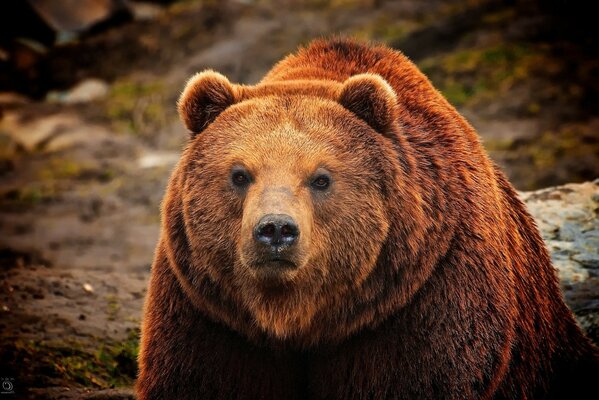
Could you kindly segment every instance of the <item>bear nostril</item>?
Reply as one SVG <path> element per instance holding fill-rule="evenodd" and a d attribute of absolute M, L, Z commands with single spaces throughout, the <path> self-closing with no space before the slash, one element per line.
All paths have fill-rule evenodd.
<path fill-rule="evenodd" d="M 290 223 L 283 225 L 281 228 L 281 234 L 282 238 L 286 241 L 293 240 L 297 237 L 298 233 L 297 226 L 294 224 L 288 224 Z"/>
<path fill-rule="evenodd" d="M 256 226 L 254 230 L 254 237 L 256 241 L 271 246 L 277 247 L 283 245 L 290 245 L 294 243 L 299 234 L 299 229 L 294 221 L 290 216 L 282 214 L 270 214 L 263 217 Z"/>
<path fill-rule="evenodd" d="M 274 224 L 272 223 L 270 223 L 263 226 L 260 231 L 260 235 L 266 237 L 273 237 L 275 234 L 276 228 Z"/>

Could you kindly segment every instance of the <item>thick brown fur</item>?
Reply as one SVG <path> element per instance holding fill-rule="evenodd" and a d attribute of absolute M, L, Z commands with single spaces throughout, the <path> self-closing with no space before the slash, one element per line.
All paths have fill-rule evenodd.
<path fill-rule="evenodd" d="M 257 86 L 236 85 L 211 70 L 192 78 L 179 101 L 180 116 L 193 134 L 169 183 L 163 204 L 162 233 L 156 252 L 144 315 L 137 393 L 140 399 L 268 399 L 581 398 L 592 393 L 591 386 L 599 371 L 597 352 L 577 326 L 560 293 L 556 275 L 537 228 L 508 181 L 487 156 L 474 130 L 403 54 L 389 49 L 339 39 L 318 41 L 279 62 Z M 252 238 L 252 230 L 263 213 L 286 213 L 297 222 L 301 232 L 284 273 L 255 267 L 264 260 Z M 310 188 L 310 178 L 324 167 L 333 178 L 329 191 L 316 192 Z M 245 188 L 231 186 L 231 169 L 242 165 L 252 177 Z"/>

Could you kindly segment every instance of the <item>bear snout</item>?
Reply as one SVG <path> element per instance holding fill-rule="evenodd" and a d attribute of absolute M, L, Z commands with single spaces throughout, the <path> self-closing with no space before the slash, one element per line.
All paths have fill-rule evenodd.
<path fill-rule="evenodd" d="M 254 238 L 259 244 L 266 245 L 275 255 L 284 247 L 294 245 L 299 235 L 299 229 L 293 218 L 285 214 L 268 214 L 263 217 L 260 220 L 253 230 Z"/>
<path fill-rule="evenodd" d="M 254 227 L 253 232 L 254 245 L 260 257 L 260 261 L 256 266 L 261 266 L 274 263 L 283 267 L 287 268 L 291 266 L 295 266 L 291 259 L 295 249 L 300 234 L 300 230 L 298 225 L 292 217 L 286 214 L 265 214 Z"/>

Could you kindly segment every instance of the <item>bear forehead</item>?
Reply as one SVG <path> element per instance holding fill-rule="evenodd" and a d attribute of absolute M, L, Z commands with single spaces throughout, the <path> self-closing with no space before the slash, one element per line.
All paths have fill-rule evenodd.
<path fill-rule="evenodd" d="M 334 101 L 317 97 L 294 95 L 290 96 L 270 96 L 248 99 L 232 106 L 220 115 L 199 139 L 209 143 L 219 150 L 217 156 L 225 158 L 255 159 L 257 163 L 275 159 L 287 163 L 300 159 L 306 162 L 318 162 L 326 157 L 333 163 L 365 150 L 363 138 L 355 137 L 354 133 L 363 134 L 369 130 L 366 124 Z M 374 157 L 371 150 L 368 157 Z"/>
<path fill-rule="evenodd" d="M 255 86 L 238 86 L 237 95 L 240 100 L 270 96 L 288 97 L 291 96 L 309 96 L 330 99 L 337 99 L 342 86 L 341 82 L 329 80 L 292 80 L 290 81 L 284 81 L 261 83 Z"/>
<path fill-rule="evenodd" d="M 320 167 L 333 171 L 351 171 L 353 163 L 343 153 L 326 143 L 316 140 L 304 131 L 298 129 L 288 123 L 283 123 L 273 129 L 254 135 L 250 134 L 232 139 L 226 150 L 212 156 L 213 160 L 223 169 L 228 170 L 237 165 L 246 168 L 254 177 L 279 175 L 290 173 L 299 177 L 312 173 Z"/>
<path fill-rule="evenodd" d="M 354 120 L 358 121 L 357 117 L 346 110 L 334 100 L 314 95 L 300 94 L 273 94 L 249 98 L 233 105 L 223 112 L 217 120 L 226 119 L 235 124 L 245 125 L 250 128 L 253 135 L 267 130 L 259 127 L 270 128 L 277 127 L 284 123 L 292 125 L 298 129 L 307 133 L 315 133 L 323 128 L 336 128 L 340 119 Z"/>
<path fill-rule="evenodd" d="M 276 169 L 288 169 L 300 164 L 305 167 L 316 166 L 326 160 L 328 164 L 335 164 L 340 154 L 329 144 L 313 136 L 312 132 L 300 129 L 288 122 L 282 122 L 279 126 L 253 134 L 249 133 L 232 141 L 229 147 L 228 155 L 232 162 L 239 161 L 249 167 L 254 166 L 268 167 Z"/>

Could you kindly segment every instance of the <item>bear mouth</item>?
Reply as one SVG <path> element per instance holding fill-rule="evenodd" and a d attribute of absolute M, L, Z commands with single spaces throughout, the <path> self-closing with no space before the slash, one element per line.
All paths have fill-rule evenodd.
<path fill-rule="evenodd" d="M 274 254 L 270 255 L 261 254 L 253 257 L 253 260 L 248 260 L 248 266 L 254 271 L 258 273 L 279 274 L 284 273 L 298 269 L 298 266 L 292 258 L 283 256 L 280 254 Z"/>
<path fill-rule="evenodd" d="M 296 269 L 297 267 L 295 263 L 290 260 L 282 258 L 269 258 L 271 259 L 261 260 L 256 263 L 256 268 L 272 269 L 276 272 L 277 271 L 283 271 L 289 269 Z"/>
<path fill-rule="evenodd" d="M 282 258 L 270 258 L 258 260 L 251 265 L 252 273 L 256 279 L 260 282 L 260 286 L 268 287 L 283 286 L 291 281 L 295 275 L 298 268 L 294 262 L 288 259 Z"/>

